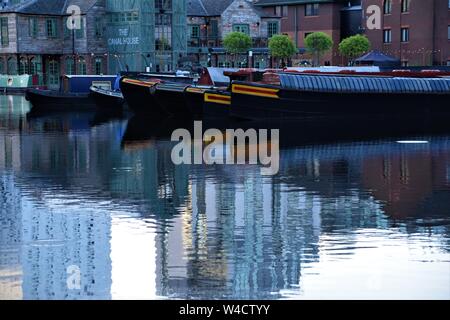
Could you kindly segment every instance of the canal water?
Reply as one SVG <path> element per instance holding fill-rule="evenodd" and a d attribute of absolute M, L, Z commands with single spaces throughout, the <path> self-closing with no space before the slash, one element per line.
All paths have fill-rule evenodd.
<path fill-rule="evenodd" d="M 20 96 L 0 96 L 0 299 L 149 299 L 185 298 L 200 299 L 404 299 L 408 298 L 450 299 L 450 135 L 441 134 L 410 137 L 383 137 L 350 141 L 305 143 L 307 139 L 291 139 L 280 150 L 280 169 L 277 176 L 262 176 L 258 165 L 208 166 L 204 165 L 176 166 L 171 161 L 170 125 L 144 120 L 129 119 L 129 115 L 73 114 L 31 114 L 29 104 Z"/>

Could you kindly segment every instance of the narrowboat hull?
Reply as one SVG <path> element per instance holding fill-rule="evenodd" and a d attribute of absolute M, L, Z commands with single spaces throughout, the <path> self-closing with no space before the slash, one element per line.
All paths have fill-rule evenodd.
<path fill-rule="evenodd" d="M 212 91 L 206 91 L 204 95 L 203 112 L 203 116 L 208 117 L 212 117 L 225 118 L 229 116 L 231 107 L 231 101 L 232 97 L 230 92 L 222 91 L 216 91 L 210 90 Z"/>
<path fill-rule="evenodd" d="M 120 89 L 126 102 L 128 106 L 134 113 L 141 114 L 153 114 L 162 115 L 167 114 L 165 110 L 157 101 L 154 94 L 156 82 L 154 81 L 141 80 L 128 78 L 125 77 L 120 80 Z"/>
<path fill-rule="evenodd" d="M 350 115 L 367 115 L 406 114 L 410 113 L 439 114 L 450 113 L 448 106 L 450 92 L 442 92 L 430 94 L 424 93 L 393 93 L 357 92 L 321 92 L 287 89 L 275 86 L 244 83 L 233 83 L 230 113 L 231 116 L 246 119 L 271 119 L 282 118 L 286 119 L 310 117 Z"/>
<path fill-rule="evenodd" d="M 30 89 L 26 91 L 26 99 L 32 104 L 32 108 L 44 111 L 76 111 L 95 110 L 96 106 L 95 102 L 89 94 L 90 93 L 62 93 L 57 91 L 34 89 Z"/>
<path fill-rule="evenodd" d="M 95 87 L 90 87 L 90 94 L 92 98 L 95 102 L 98 107 L 104 109 L 121 109 L 125 102 L 122 93 Z"/>
<path fill-rule="evenodd" d="M 182 115 L 190 114 L 190 111 L 187 105 L 185 97 L 185 91 L 189 86 L 189 85 L 177 83 L 162 83 L 155 86 L 154 96 L 159 105 L 164 109 L 166 113 L 173 115 L 184 114 Z"/>
<path fill-rule="evenodd" d="M 188 108 L 190 112 L 194 117 L 203 115 L 204 95 L 207 90 L 202 88 L 194 87 L 190 87 L 185 90 L 185 99 L 187 107 Z"/>

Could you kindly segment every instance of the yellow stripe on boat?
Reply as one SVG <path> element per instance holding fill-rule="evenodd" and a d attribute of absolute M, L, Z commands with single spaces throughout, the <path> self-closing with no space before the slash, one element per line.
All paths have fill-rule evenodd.
<path fill-rule="evenodd" d="M 226 95 L 215 94 L 209 93 L 205 93 L 205 98 L 204 96 L 205 102 L 211 102 L 219 104 L 230 105 L 231 103 L 231 97 Z"/>
<path fill-rule="evenodd" d="M 236 84 L 232 84 L 232 92 L 235 93 L 249 95 L 264 97 L 271 98 L 279 99 L 278 92 L 281 90 L 277 89 L 267 88 L 252 86 Z"/>
<path fill-rule="evenodd" d="M 198 88 L 196 88 L 190 87 L 186 89 L 186 92 L 195 93 L 204 93 L 205 91 L 204 89 Z"/>
<path fill-rule="evenodd" d="M 130 79 L 126 78 L 122 80 L 122 82 L 136 85 L 141 86 L 147 87 L 151 87 L 155 85 L 157 83 L 155 82 L 148 82 L 132 79 Z"/>

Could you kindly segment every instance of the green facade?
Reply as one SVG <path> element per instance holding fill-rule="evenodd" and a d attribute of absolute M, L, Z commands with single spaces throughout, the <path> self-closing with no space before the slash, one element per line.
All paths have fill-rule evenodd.
<path fill-rule="evenodd" d="M 107 0 L 107 29 L 106 33 L 109 55 L 109 73 L 116 73 L 127 69 L 131 71 L 145 71 L 148 66 L 153 71 L 166 71 L 175 70 L 180 57 L 186 55 L 187 50 L 186 27 L 186 0 Z"/>

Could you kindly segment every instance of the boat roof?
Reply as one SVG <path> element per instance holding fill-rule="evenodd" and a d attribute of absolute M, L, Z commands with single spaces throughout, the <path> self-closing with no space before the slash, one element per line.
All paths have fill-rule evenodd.
<path fill-rule="evenodd" d="M 72 78 L 112 78 L 112 77 L 114 78 L 118 76 L 116 75 L 65 75 L 64 77 L 71 79 Z"/>
<path fill-rule="evenodd" d="M 395 77 L 366 76 L 330 75 L 319 75 L 295 74 L 279 73 L 281 88 L 304 91 L 325 92 L 371 93 L 439 93 L 450 94 L 450 79 L 444 78 L 417 78 Z"/>
<path fill-rule="evenodd" d="M 208 67 L 207 70 L 211 80 L 214 85 L 228 84 L 230 82 L 230 78 L 228 76 L 224 75 L 224 72 L 236 72 L 240 70 L 239 68 L 226 68 Z"/>
<path fill-rule="evenodd" d="M 380 68 L 377 66 L 359 66 L 349 67 L 329 66 L 324 66 L 320 67 L 290 67 L 286 68 L 286 70 L 291 71 L 306 72 L 304 71 L 316 71 L 320 72 L 329 73 L 344 71 L 365 72 L 365 73 L 370 72 L 380 72 Z"/>

